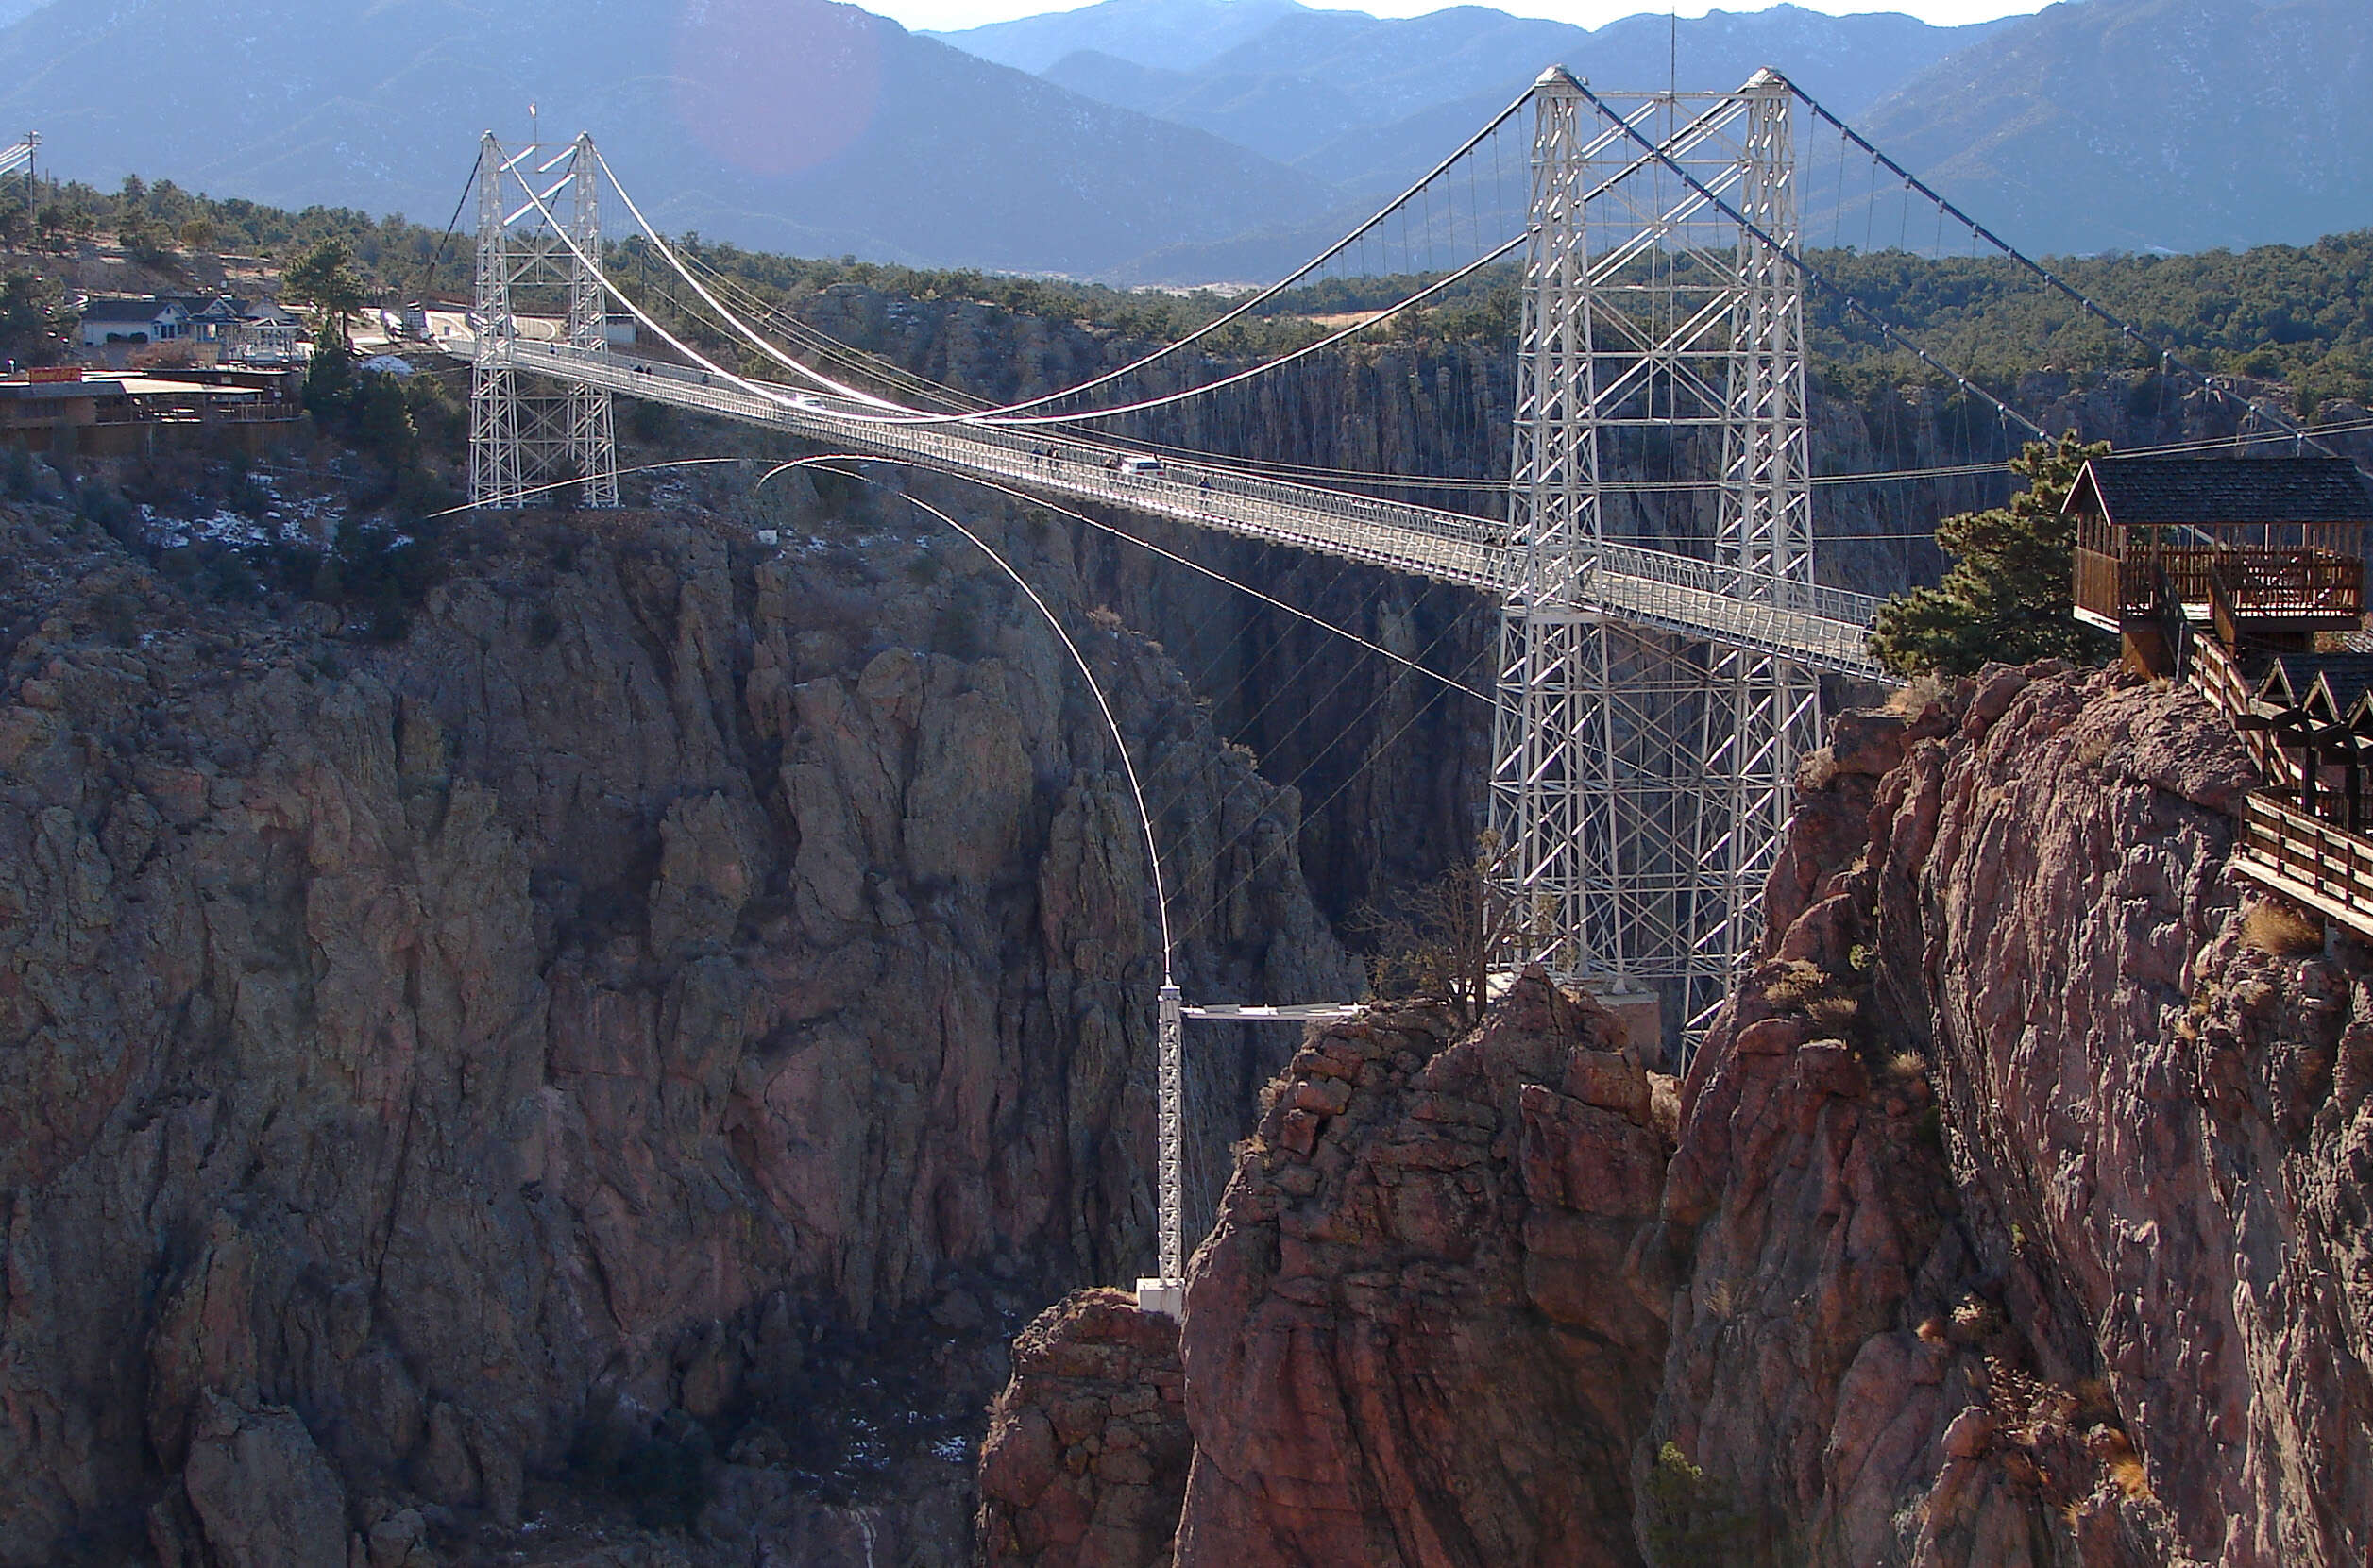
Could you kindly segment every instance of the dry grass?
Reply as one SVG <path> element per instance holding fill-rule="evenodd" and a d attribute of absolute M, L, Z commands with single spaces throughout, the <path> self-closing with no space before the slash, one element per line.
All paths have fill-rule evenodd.
<path fill-rule="evenodd" d="M 1924 1076 L 1926 1062 L 1917 1052 L 1903 1050 L 1894 1054 L 1887 1062 L 1887 1071 L 1896 1078 L 1907 1080 Z"/>
<path fill-rule="evenodd" d="M 1886 711 L 1915 717 L 1922 713 L 1946 694 L 1948 686 L 1944 679 L 1933 671 L 1917 675 L 1891 693 L 1886 705 Z"/>
<path fill-rule="evenodd" d="M 2145 1469 L 2126 1432 L 2112 1429 L 2095 1434 L 2095 1451 L 2107 1475 L 2129 1500 L 2145 1501 L 2155 1497 Z"/>
<path fill-rule="evenodd" d="M 1825 747 L 1805 758 L 1798 767 L 1794 787 L 1801 793 L 1813 793 L 1826 788 L 1837 779 L 1838 767 L 1834 749 Z"/>
<path fill-rule="evenodd" d="M 2001 1331 L 2005 1324 L 2004 1314 L 1992 1304 L 1970 1294 L 1952 1309 L 1951 1318 L 1953 1337 L 1964 1344 L 1982 1340 Z"/>
<path fill-rule="evenodd" d="M 2323 951 L 2326 934 L 2321 919 L 2283 902 L 2270 900 L 2256 903 L 2244 918 L 2243 939 L 2250 947 L 2278 957 L 2303 956 Z"/>
<path fill-rule="evenodd" d="M 1803 1006 L 1828 988 L 1830 979 L 1819 968 L 1803 959 L 1790 959 L 1779 968 L 1779 972 L 1765 981 L 1764 992 L 1767 1001 L 1776 1006 Z"/>
<path fill-rule="evenodd" d="M 2071 1390 L 2077 1403 L 2070 1419 L 2073 1425 L 2085 1428 L 2107 1425 L 2114 1427 L 2120 1414 L 2107 1380 L 2099 1377 L 2086 1377 L 2076 1381 Z"/>
<path fill-rule="evenodd" d="M 1843 1031 L 1852 1027 L 1859 1017 L 1859 1002 L 1855 997 L 1829 995 L 1815 998 L 1805 1005 L 1806 1013 L 1816 1024 L 1833 1031 Z"/>

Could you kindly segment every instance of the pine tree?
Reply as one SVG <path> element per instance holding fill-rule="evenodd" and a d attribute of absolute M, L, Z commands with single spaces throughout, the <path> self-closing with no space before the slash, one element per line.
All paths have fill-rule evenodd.
<path fill-rule="evenodd" d="M 2087 460 L 2109 452 L 2108 443 L 2083 444 L 2071 432 L 2053 443 L 2029 443 L 2010 466 L 2030 483 L 2006 506 L 1948 517 L 1936 530 L 1938 544 L 1956 560 L 1939 585 L 1894 596 L 1880 606 L 1871 635 L 1871 647 L 1884 666 L 1900 674 L 1972 672 L 1991 661 L 2016 665 L 2055 656 L 2081 664 L 2100 664 L 2115 649 L 2103 633 L 2076 620 L 2073 614 L 2075 520 L 2059 511 Z"/>
<path fill-rule="evenodd" d="M 314 305 L 321 316 L 323 342 L 333 335 L 342 349 L 348 346 L 348 322 L 364 302 L 364 287 L 353 268 L 351 252 L 344 240 L 330 236 L 317 243 L 304 257 L 288 268 L 282 278 L 282 293 L 288 296 Z"/>

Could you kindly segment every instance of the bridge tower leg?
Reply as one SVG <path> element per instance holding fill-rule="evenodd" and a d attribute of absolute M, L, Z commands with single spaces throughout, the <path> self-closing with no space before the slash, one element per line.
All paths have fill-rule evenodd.
<path fill-rule="evenodd" d="M 1751 598 L 1811 581 L 1801 286 L 1785 261 L 1657 165 L 1636 170 L 1561 68 L 1536 85 L 1532 216 L 1520 345 L 1510 524 L 1518 566 L 1502 621 L 1491 816 L 1507 886 L 1534 917 L 1524 954 L 1602 993 L 1656 992 L 1668 1034 L 1694 1039 L 1755 937 L 1761 887 L 1786 818 L 1794 768 L 1818 732 L 1818 683 L 1801 666 L 1662 634 L 1591 612 L 1588 578 L 1605 546 L 1632 537 L 1692 552 L 1742 571 L 1737 591 Z M 1788 87 L 1762 76 L 1737 93 L 1704 96 L 1683 129 L 1683 99 L 1666 99 L 1673 155 L 1782 244 L 1795 239 Z M 1642 493 L 1638 482 L 1678 481 L 1720 464 L 1710 509 L 1686 488 Z"/>
<path fill-rule="evenodd" d="M 478 223 L 471 324 L 479 350 L 473 364 L 470 404 L 469 499 L 474 506 L 498 508 L 517 506 L 523 488 L 517 377 L 503 354 L 517 331 L 509 302 L 513 270 L 504 209 L 505 183 L 503 148 L 490 130 L 483 136 L 477 176 Z"/>
<path fill-rule="evenodd" d="M 493 509 L 513 508 L 544 498 L 538 487 L 574 479 L 580 505 L 610 508 L 619 504 L 611 394 L 574 384 L 555 389 L 513 368 L 505 352 L 520 334 L 515 296 L 521 288 L 555 287 L 564 298 L 563 335 L 570 348 L 605 354 L 606 296 L 591 270 L 550 227 L 515 228 L 513 223 L 531 185 L 566 162 L 568 172 L 545 196 L 548 205 L 568 189 L 558 214 L 576 246 L 587 259 L 600 256 L 598 169 L 590 137 L 581 136 L 564 153 L 537 167 L 532 146 L 510 155 L 491 132 L 483 137 L 478 176 L 478 236 L 472 319 L 480 346 L 472 377 L 469 497 L 473 505 Z"/>
<path fill-rule="evenodd" d="M 601 256 L 602 235 L 599 210 L 599 166 L 589 134 L 580 134 L 571 149 L 568 218 L 575 249 L 567 255 L 568 302 L 566 328 L 569 346 L 590 354 L 607 355 L 608 296 L 590 267 L 577 261 L 577 253 L 595 260 Z M 612 395 L 607 389 L 571 383 L 568 392 L 568 469 L 581 478 L 580 503 L 589 508 L 616 508 L 619 503 Z"/>

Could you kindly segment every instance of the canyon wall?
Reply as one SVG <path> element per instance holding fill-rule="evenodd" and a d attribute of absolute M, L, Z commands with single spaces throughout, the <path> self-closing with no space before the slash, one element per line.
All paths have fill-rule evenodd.
<path fill-rule="evenodd" d="M 858 1536 L 896 1561 L 958 1561 L 968 1531 L 971 1443 L 1015 1328 L 1067 1286 L 1139 1274 L 1152 1259 L 1152 996 L 1161 975 L 1143 837 L 1099 713 L 1045 625 L 970 548 L 927 537 L 886 500 L 797 488 L 777 503 L 779 547 L 688 512 L 510 519 L 455 537 L 449 572 L 391 642 L 319 602 L 218 603 L 52 506 L 6 509 L 0 712 L 0 1562 L 345 1563 L 351 1535 L 379 1560 L 468 1560 L 473 1550 L 672 1529 L 693 1560 L 858 1560 Z M 1357 983 L 1285 855 L 1297 805 L 1218 741 L 1178 669 L 1139 636 L 1082 615 L 1065 534 L 1016 527 L 1007 547 L 1073 618 L 1161 814 L 1180 981 L 1198 993 L 1339 995 Z M 1291 1043 L 1242 1039 L 1197 1058 L 1198 1157 L 1212 1171 Z"/>
<path fill-rule="evenodd" d="M 1835 745 L 1813 760 L 1769 897 L 1770 936 L 1665 1115 L 1657 1082 L 1606 1054 L 1590 1008 L 1529 981 L 1465 1033 L 1429 1004 L 1386 1007 L 1314 1032 L 1280 1078 L 1191 1274 L 1181 1343 L 1193 1473 L 1181 1488 L 1177 1562 L 1485 1565 L 1576 1562 L 1929 1568 L 2356 1565 L 2373 1541 L 2373 947 L 2251 889 L 2232 872 L 2233 814 L 2253 779 L 2230 730 L 2197 694 L 2120 674 L 2003 669 L 1837 723 Z M 1012 1553 L 985 1560 L 1066 1568 L 1065 1559 Z"/>

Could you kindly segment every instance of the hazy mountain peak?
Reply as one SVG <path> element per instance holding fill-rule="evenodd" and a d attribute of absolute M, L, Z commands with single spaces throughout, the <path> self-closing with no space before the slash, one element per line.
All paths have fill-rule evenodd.
<path fill-rule="evenodd" d="M 1025 71 L 1043 72 L 1064 57 L 1079 51 L 1093 51 L 1135 65 L 1172 70 L 1193 70 L 1259 32 L 1281 17 L 1306 9 L 1296 0 L 1102 0 L 1099 4 L 965 29 L 930 34 L 979 57 Z"/>

